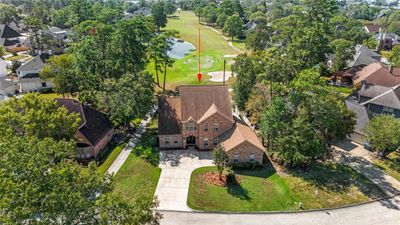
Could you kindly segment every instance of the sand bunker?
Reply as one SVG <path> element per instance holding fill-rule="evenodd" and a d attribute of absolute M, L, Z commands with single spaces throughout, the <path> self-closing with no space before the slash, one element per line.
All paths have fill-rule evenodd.
<path fill-rule="evenodd" d="M 210 81 L 215 82 L 223 82 L 223 71 L 217 71 L 213 72 L 209 72 L 208 75 L 211 76 Z M 232 78 L 232 72 L 230 71 L 226 71 L 225 74 L 225 81 L 228 81 L 231 76 Z"/>

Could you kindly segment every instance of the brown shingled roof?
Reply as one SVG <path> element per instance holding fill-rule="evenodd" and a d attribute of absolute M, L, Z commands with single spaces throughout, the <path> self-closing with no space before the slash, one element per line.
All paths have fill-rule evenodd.
<path fill-rule="evenodd" d="M 255 133 L 251 128 L 246 125 L 239 122 L 236 122 L 234 126 L 228 131 L 222 135 L 221 136 L 222 143 L 221 144 L 227 152 L 231 151 L 232 150 L 237 146 L 245 142 L 247 142 L 264 151 L 264 147 Z"/>
<path fill-rule="evenodd" d="M 395 76 L 390 73 L 389 70 L 379 63 L 374 63 L 365 67 L 355 75 L 353 82 L 355 86 L 356 85 L 363 81 L 366 81 L 367 83 L 388 87 L 392 87 L 400 84 L 400 76 Z"/>
<path fill-rule="evenodd" d="M 380 25 L 372 24 L 368 24 L 370 25 L 365 25 L 365 26 L 369 33 L 376 33 L 380 32 L 381 28 L 381 27 Z"/>
<path fill-rule="evenodd" d="M 177 134 L 181 133 L 180 115 L 181 113 L 181 98 L 179 97 L 159 97 L 158 102 L 159 113 L 158 128 L 158 132 L 160 135 L 164 135 Z"/>
<path fill-rule="evenodd" d="M 232 113 L 228 88 L 226 85 L 204 85 L 192 86 L 186 85 L 179 88 L 181 99 L 181 117 L 182 121 L 187 121 L 191 117 L 197 121 L 202 117 L 211 106 L 213 103 L 218 108 L 219 112 L 225 116 L 225 117 L 232 118 Z"/>
<path fill-rule="evenodd" d="M 105 136 L 106 136 L 113 127 L 111 123 L 106 116 L 106 115 L 87 105 L 83 105 L 77 101 L 73 99 L 56 99 L 59 105 L 65 107 L 70 113 L 74 112 L 80 114 L 80 122 L 78 130 L 90 143 L 90 144 L 94 146 Z"/>

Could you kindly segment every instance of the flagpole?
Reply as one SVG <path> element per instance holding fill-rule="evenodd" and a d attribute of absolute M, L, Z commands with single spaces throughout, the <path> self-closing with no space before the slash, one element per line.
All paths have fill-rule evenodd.
<path fill-rule="evenodd" d="M 202 76 L 200 68 L 200 60 L 201 52 L 200 54 L 201 48 L 201 42 L 200 29 L 199 27 L 198 34 L 198 72 L 197 77 L 198 75 L 198 81 L 201 82 Z"/>

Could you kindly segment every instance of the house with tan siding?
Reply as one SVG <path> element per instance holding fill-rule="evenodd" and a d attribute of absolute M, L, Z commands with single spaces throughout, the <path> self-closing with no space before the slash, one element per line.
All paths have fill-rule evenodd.
<path fill-rule="evenodd" d="M 199 85 L 193 86 L 189 85 L 179 86 L 179 96 L 165 97 L 159 97 L 158 101 L 159 107 L 158 134 L 160 149 L 188 149 L 211 150 L 221 144 L 225 149 L 230 157 L 232 163 L 241 162 L 248 162 L 252 161 L 262 163 L 264 148 L 257 136 L 251 128 L 235 120 L 232 113 L 232 107 L 229 94 L 228 87 L 224 85 Z"/>

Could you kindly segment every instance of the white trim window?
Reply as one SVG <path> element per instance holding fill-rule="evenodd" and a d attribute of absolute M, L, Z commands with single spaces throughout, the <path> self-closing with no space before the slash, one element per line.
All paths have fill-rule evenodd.
<path fill-rule="evenodd" d="M 179 137 L 175 136 L 173 138 L 173 143 L 176 144 L 178 143 L 178 138 Z"/>
<path fill-rule="evenodd" d="M 234 153 L 233 157 L 233 161 L 234 163 L 238 163 L 239 161 L 239 154 L 238 153 Z"/>
<path fill-rule="evenodd" d="M 194 123 L 188 123 L 187 126 L 187 130 L 191 131 L 195 130 L 195 128 Z"/>
<path fill-rule="evenodd" d="M 219 129 L 219 125 L 220 124 L 216 123 L 214 125 L 214 131 L 218 131 Z"/>
<path fill-rule="evenodd" d="M 208 131 L 208 123 L 205 123 L 204 126 L 204 131 Z"/>
<path fill-rule="evenodd" d="M 169 136 L 165 136 L 164 138 L 164 142 L 167 146 L 168 144 L 169 146 L 170 140 Z"/>
<path fill-rule="evenodd" d="M 207 147 L 208 147 L 209 143 L 209 142 L 208 138 L 204 138 L 204 146 Z"/>
<path fill-rule="evenodd" d="M 249 157 L 249 161 L 252 162 L 254 162 L 256 157 L 255 154 L 256 153 L 251 153 Z"/>
<path fill-rule="evenodd" d="M 214 146 L 217 146 L 219 143 L 218 137 L 217 139 L 216 137 L 213 141 Z"/>

